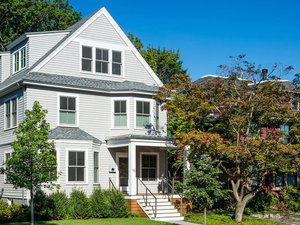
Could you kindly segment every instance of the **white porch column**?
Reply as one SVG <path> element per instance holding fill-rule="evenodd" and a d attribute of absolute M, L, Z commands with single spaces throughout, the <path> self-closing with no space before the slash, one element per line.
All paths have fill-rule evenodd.
<path fill-rule="evenodd" d="M 136 147 L 135 143 L 130 142 L 128 148 L 128 190 L 129 188 L 128 193 L 130 195 L 136 195 L 137 193 L 137 185 L 136 168 Z"/>

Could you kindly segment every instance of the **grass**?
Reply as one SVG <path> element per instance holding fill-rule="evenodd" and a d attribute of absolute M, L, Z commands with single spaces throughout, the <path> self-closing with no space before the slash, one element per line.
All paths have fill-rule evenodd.
<path fill-rule="evenodd" d="M 207 224 L 212 225 L 220 225 L 224 224 L 229 225 L 277 225 L 281 223 L 279 223 L 273 222 L 251 217 L 244 216 L 243 218 L 243 222 L 239 223 L 235 221 L 232 217 L 232 215 L 218 214 L 207 214 Z M 195 222 L 193 223 L 203 224 L 203 214 L 193 213 L 195 214 L 186 214 L 185 216 L 185 220 L 189 222 Z"/>
<path fill-rule="evenodd" d="M 147 218 L 117 218 L 115 219 L 98 219 L 78 220 L 67 220 L 47 221 L 43 221 L 35 222 L 35 225 L 176 225 L 164 222 L 154 221 Z M 30 225 L 30 223 L 28 222 L 20 222 L 18 223 L 14 223 L 0 224 L 3 225 Z"/>

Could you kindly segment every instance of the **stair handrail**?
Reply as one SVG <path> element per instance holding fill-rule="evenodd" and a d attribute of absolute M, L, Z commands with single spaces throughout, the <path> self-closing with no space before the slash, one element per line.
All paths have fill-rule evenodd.
<path fill-rule="evenodd" d="M 165 182 L 171 189 L 172 191 L 171 195 L 172 197 L 172 202 L 174 205 L 174 193 L 178 195 L 180 198 L 180 205 L 181 203 L 180 208 L 181 206 L 180 210 L 181 208 L 180 213 L 182 217 L 183 211 L 183 199 L 184 197 L 178 193 L 175 189 L 168 181 L 166 177 L 162 177 L 162 188 L 163 194 L 165 194 L 164 185 Z M 169 199 L 169 195 L 167 192 L 168 197 Z"/>
<path fill-rule="evenodd" d="M 139 181 L 140 181 L 142 185 L 146 188 L 146 207 L 148 203 L 148 195 L 147 191 L 148 192 L 154 197 L 155 201 L 155 210 L 154 210 L 152 205 L 152 209 L 154 214 L 154 218 L 156 218 L 157 214 L 157 198 L 155 196 L 150 190 L 139 177 L 138 180 Z M 149 206 L 151 206 L 150 203 Z M 144 194 L 143 197 L 144 199 Z"/>
<path fill-rule="evenodd" d="M 109 189 L 112 189 L 117 190 L 112 180 L 111 181 L 111 177 L 109 177 Z"/>

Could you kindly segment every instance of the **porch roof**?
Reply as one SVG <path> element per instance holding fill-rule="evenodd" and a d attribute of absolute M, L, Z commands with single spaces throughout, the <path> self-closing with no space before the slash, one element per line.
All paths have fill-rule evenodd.
<path fill-rule="evenodd" d="M 172 148 L 174 147 L 173 142 L 174 137 L 167 136 L 153 135 L 145 135 L 129 134 L 125 134 L 127 135 L 123 135 L 107 137 L 106 136 L 105 140 L 108 146 L 108 147 L 112 147 L 125 146 L 131 142 L 135 142 L 137 146 L 154 146 L 168 148 Z"/>

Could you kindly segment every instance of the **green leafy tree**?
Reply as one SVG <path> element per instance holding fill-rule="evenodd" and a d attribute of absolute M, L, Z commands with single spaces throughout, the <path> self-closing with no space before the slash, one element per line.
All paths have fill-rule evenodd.
<path fill-rule="evenodd" d="M 180 55 L 179 50 L 176 51 L 169 49 L 157 47 L 157 48 L 150 46 L 150 45 L 145 49 L 140 39 L 136 37 L 132 36 L 134 35 L 130 33 L 129 32 L 128 37 L 152 69 L 155 73 L 160 79 L 163 83 L 167 83 L 170 82 L 171 76 L 175 74 L 185 74 L 187 73 L 187 69 L 183 69 L 183 63 L 180 58 Z"/>
<path fill-rule="evenodd" d="M 193 200 L 193 206 L 204 208 L 204 225 L 206 224 L 206 208 L 212 208 L 216 202 L 226 195 L 229 191 L 223 189 L 224 182 L 220 181 L 219 177 L 222 172 L 219 168 L 214 165 L 210 157 L 204 155 L 201 159 L 193 158 L 191 161 L 191 167 L 189 171 L 187 171 L 186 178 L 186 191 L 185 196 Z"/>
<path fill-rule="evenodd" d="M 0 50 L 5 50 L 5 46 L 17 38 L 21 35 L 26 32 L 46 31 L 57 30 L 63 30 L 72 25 L 76 22 L 81 18 L 81 13 L 74 11 L 68 0 L 2 0 L 0 3 Z"/>
<path fill-rule="evenodd" d="M 11 144 L 13 151 L 11 155 L 4 164 L 6 168 L 1 170 L 6 174 L 6 180 L 16 188 L 24 188 L 30 191 L 31 203 L 31 224 L 34 224 L 34 198 L 36 191 L 40 189 L 42 186 L 46 187 L 50 187 L 54 185 L 52 182 L 58 179 L 56 168 L 55 146 L 53 141 L 48 141 L 48 135 L 50 131 L 50 126 L 45 119 L 47 110 L 43 109 L 39 102 L 34 102 L 32 110 L 26 110 L 25 113 L 26 116 L 23 122 L 19 124 L 18 129 L 14 132 L 18 139 Z"/>
<path fill-rule="evenodd" d="M 300 152 L 299 143 L 285 143 L 286 135 L 278 129 L 280 124 L 286 124 L 293 125 L 293 141 L 299 140 L 299 133 L 295 124 L 297 117 L 288 106 L 291 98 L 290 94 L 286 91 L 276 74 L 288 73 L 292 68 L 288 67 L 283 71 L 279 71 L 278 65 L 274 65 L 269 74 L 265 74 L 265 81 L 261 75 L 261 67 L 246 60 L 243 54 L 233 59 L 233 65 L 220 67 L 226 76 L 222 79 L 214 79 L 204 85 L 192 83 L 189 79 L 184 80 L 185 75 L 175 75 L 183 78 L 173 80 L 160 89 L 156 99 L 167 102 L 163 108 L 169 111 L 171 116 L 188 123 L 189 127 L 184 125 L 182 130 L 178 130 L 175 142 L 180 148 L 177 154 L 183 154 L 185 147 L 190 145 L 190 158 L 198 158 L 205 153 L 219 163 L 222 169 L 227 175 L 236 204 L 235 213 L 235 221 L 241 221 L 246 204 L 258 193 L 264 189 L 264 177 L 269 173 L 285 172 L 284 173 L 294 172 L 299 165 L 299 158 Z M 249 184 L 253 185 L 249 189 Z"/>
<path fill-rule="evenodd" d="M 293 81 L 294 84 L 300 86 L 300 74 L 295 74 Z"/>

